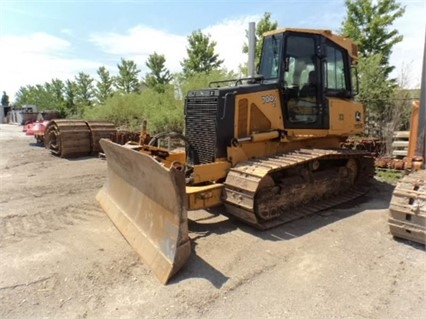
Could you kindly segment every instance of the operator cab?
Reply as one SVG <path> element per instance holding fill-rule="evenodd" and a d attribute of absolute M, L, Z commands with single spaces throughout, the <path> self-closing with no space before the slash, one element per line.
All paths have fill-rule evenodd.
<path fill-rule="evenodd" d="M 353 97 L 351 78 L 351 61 L 349 53 L 349 44 L 345 43 L 345 39 L 336 35 L 332 35 L 330 31 L 322 30 L 284 29 L 268 32 L 263 39 L 263 48 L 258 73 L 263 76 L 263 83 L 277 83 L 282 93 L 282 111 L 285 115 L 284 124 L 286 128 L 329 129 L 329 116 L 328 97 L 334 97 L 345 99 L 349 99 Z"/>

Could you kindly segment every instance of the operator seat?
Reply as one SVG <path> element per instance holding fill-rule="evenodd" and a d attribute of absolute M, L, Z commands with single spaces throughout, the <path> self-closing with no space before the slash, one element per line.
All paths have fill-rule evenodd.
<path fill-rule="evenodd" d="M 310 71 L 308 77 L 308 83 L 303 86 L 300 91 L 299 96 L 300 97 L 316 97 L 317 92 L 316 73 L 315 71 Z"/>

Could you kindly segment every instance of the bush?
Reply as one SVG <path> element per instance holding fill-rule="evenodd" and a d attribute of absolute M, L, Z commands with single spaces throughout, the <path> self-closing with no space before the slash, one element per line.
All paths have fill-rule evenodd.
<path fill-rule="evenodd" d="M 126 130 L 137 131 L 141 130 L 142 123 L 145 119 L 148 124 L 148 130 L 150 134 L 154 134 L 165 131 L 175 131 L 182 132 L 183 128 L 183 102 L 175 98 L 173 88 L 169 88 L 163 93 L 159 93 L 152 89 L 144 89 L 140 94 L 135 93 L 122 95 L 117 93 L 112 97 L 106 100 L 105 104 L 96 106 L 91 108 L 86 108 L 84 118 L 95 120 L 107 120 L 112 122 L 118 127 Z"/>
<path fill-rule="evenodd" d="M 151 88 L 144 88 L 141 93 L 122 94 L 118 93 L 106 100 L 104 104 L 91 107 L 86 107 L 84 111 L 84 118 L 91 120 L 107 120 L 113 122 L 117 127 L 128 130 L 135 131 L 140 131 L 143 121 L 147 120 L 147 130 L 152 135 L 162 132 L 183 132 L 184 120 L 183 112 L 184 104 L 184 98 L 189 90 L 201 89 L 207 88 L 209 83 L 213 81 L 224 80 L 236 78 L 235 74 L 222 70 L 217 70 L 207 74 L 203 73 L 194 75 L 189 78 L 185 78 L 181 75 L 175 75 L 175 86 L 170 85 L 164 86 L 164 92 L 159 93 L 158 90 Z"/>

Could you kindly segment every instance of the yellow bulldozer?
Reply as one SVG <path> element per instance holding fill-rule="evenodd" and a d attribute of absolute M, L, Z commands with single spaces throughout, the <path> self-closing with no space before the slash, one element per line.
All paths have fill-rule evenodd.
<path fill-rule="evenodd" d="M 96 197 L 118 229 L 151 269 L 162 283 L 166 283 L 186 262 L 192 250 L 188 234 L 187 211 L 223 205 L 226 213 L 261 230 L 270 228 L 350 200 L 365 193 L 374 170 L 373 160 L 367 152 L 340 148 L 348 136 L 364 132 L 364 107 L 354 101 L 356 78 L 353 66 L 357 58 L 357 47 L 352 41 L 325 30 L 287 28 L 271 31 L 264 34 L 260 61 L 256 75 L 254 71 L 254 25 L 249 26 L 249 77 L 241 79 L 211 83 L 208 88 L 187 93 L 184 107 L 185 125 L 184 134 L 167 133 L 154 136 L 148 144 L 137 146 L 118 145 L 106 139 L 100 141 L 107 160 L 107 181 Z M 185 147 L 175 152 L 156 144 L 159 137 L 166 135 L 180 138 Z"/>

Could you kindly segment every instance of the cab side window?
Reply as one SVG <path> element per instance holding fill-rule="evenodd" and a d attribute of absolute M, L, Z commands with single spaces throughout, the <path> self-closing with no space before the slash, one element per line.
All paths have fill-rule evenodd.
<path fill-rule="evenodd" d="M 344 55 L 341 49 L 334 46 L 328 43 L 326 53 L 327 51 L 326 64 L 326 74 L 325 81 L 326 79 L 325 87 L 328 94 L 326 95 L 334 95 L 348 91 L 348 75 L 345 71 L 345 66 Z"/>

